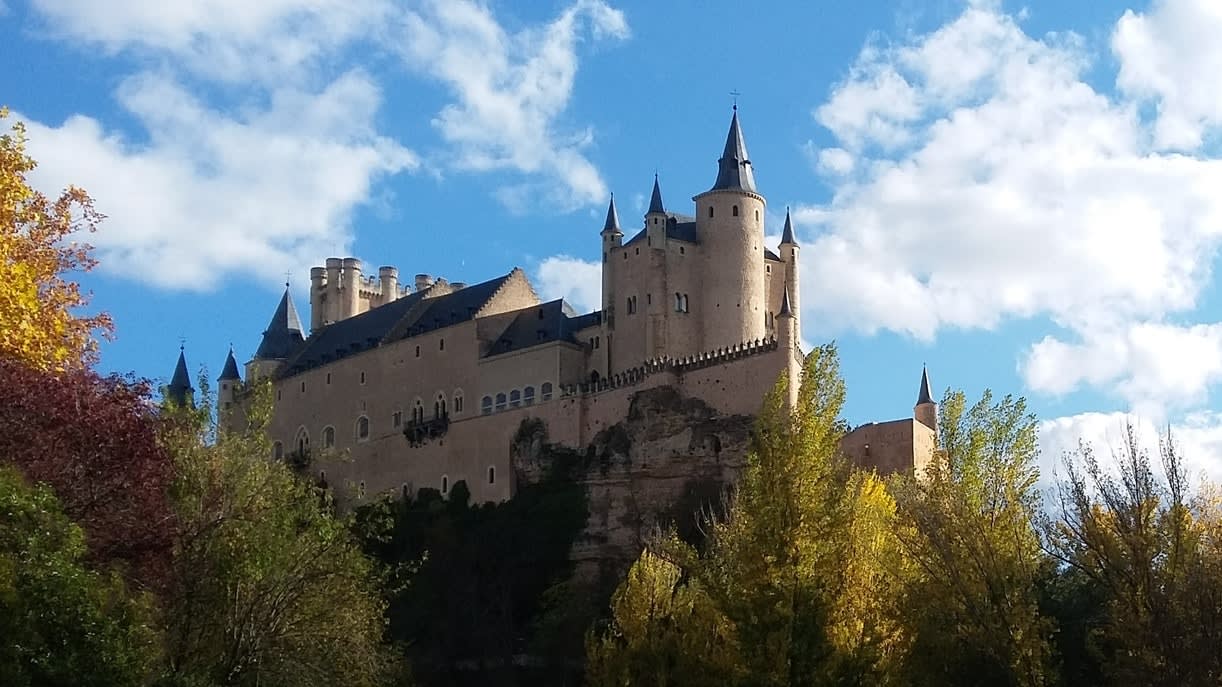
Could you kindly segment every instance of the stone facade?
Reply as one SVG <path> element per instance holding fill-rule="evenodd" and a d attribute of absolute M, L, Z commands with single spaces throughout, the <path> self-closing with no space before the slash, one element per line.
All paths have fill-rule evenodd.
<path fill-rule="evenodd" d="M 465 481 L 475 501 L 501 501 L 514 495 L 515 480 L 530 474 L 514 468 L 511 444 L 524 419 L 543 420 L 552 443 L 583 451 L 626 417 L 641 394 L 671 394 L 700 403 L 703 423 L 753 416 L 778 377 L 788 375 L 795 395 L 802 356 L 798 343 L 798 249 L 788 217 L 779 254 L 764 247 L 765 198 L 755 189 L 753 172 L 735 112 L 714 187 L 694 197 L 694 217 L 667 210 L 657 180 L 643 226 L 625 242 L 613 199 L 602 231 L 603 293 L 601 310 L 580 315 L 562 300 L 542 302 L 521 269 L 472 286 L 418 273 L 411 284 L 400 284 L 395 267 L 380 267 L 377 279 L 364 277 L 360 260 L 334 257 L 310 271 L 310 330 L 307 337 L 287 289 L 242 382 L 231 356 L 219 385 L 222 410 L 240 409 L 252 380 L 270 379 L 277 402 L 270 430 L 278 457 L 294 456 L 334 489 L 340 502 L 358 501 L 384 493 L 413 493 L 426 486 L 446 493 L 457 481 Z M 859 428 L 846 438 L 846 451 L 861 462 L 887 470 L 919 468 L 933 447 L 932 430 L 921 421 L 904 420 Z M 694 429 L 682 423 L 651 429 L 650 470 L 689 476 L 705 470 L 721 480 L 745 455 L 739 441 L 723 441 L 710 468 L 705 450 L 692 451 Z M 592 494 L 603 488 L 591 481 Z"/>

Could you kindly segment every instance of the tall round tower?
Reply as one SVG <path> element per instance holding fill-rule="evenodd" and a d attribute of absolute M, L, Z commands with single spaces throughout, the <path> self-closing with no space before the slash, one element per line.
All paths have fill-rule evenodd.
<path fill-rule="evenodd" d="M 705 262 L 700 312 L 702 316 L 703 341 L 706 348 L 718 348 L 765 337 L 765 319 L 767 303 L 765 266 L 763 259 L 764 243 L 763 220 L 766 202 L 756 189 L 753 173 L 735 108 L 715 184 L 710 190 L 695 197 L 698 234 Z"/>
<path fill-rule="evenodd" d="M 614 270 L 615 262 L 611 260 L 611 252 L 622 245 L 623 233 L 620 226 L 613 194 L 609 203 L 604 227 L 600 234 L 602 241 L 602 320 L 609 328 L 614 326 Z"/>

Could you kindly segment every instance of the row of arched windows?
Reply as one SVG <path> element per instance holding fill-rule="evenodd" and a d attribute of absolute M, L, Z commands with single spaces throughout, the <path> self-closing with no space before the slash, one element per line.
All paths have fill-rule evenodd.
<path fill-rule="evenodd" d="M 452 404 L 448 404 L 444 394 L 439 392 L 433 404 L 433 418 L 438 419 L 448 417 L 451 412 L 458 414 L 463 412 L 463 393 L 460 388 L 453 393 Z M 358 444 L 368 440 L 370 436 L 370 418 L 362 414 L 355 422 L 353 429 L 353 437 Z M 310 446 L 309 432 L 305 427 L 300 427 L 293 443 L 293 449 L 302 454 L 309 450 Z M 334 426 L 327 425 L 323 428 L 321 436 L 323 449 L 335 448 L 336 443 L 336 432 Z M 412 409 L 412 421 L 419 423 L 425 421 L 425 410 L 422 400 L 417 398 Z M 277 441 L 273 443 L 273 454 L 276 459 L 282 459 L 284 455 L 284 443 Z M 402 411 L 396 411 L 391 418 L 392 428 L 397 429 L 402 426 Z"/>
<path fill-rule="evenodd" d="M 500 392 L 493 395 L 485 395 L 481 400 L 481 414 L 485 415 L 506 410 L 506 409 L 533 405 L 536 400 L 536 390 L 534 386 L 527 386 L 520 390 L 516 389 L 507 392 Z M 540 385 L 538 398 L 542 403 L 551 400 L 553 393 L 553 383 L 545 382 Z"/>

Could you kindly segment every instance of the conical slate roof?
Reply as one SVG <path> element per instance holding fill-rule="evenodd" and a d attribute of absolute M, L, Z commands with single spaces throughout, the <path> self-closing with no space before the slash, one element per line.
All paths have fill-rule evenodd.
<path fill-rule="evenodd" d="M 719 161 L 719 168 L 718 175 L 712 190 L 740 190 L 756 192 L 752 168 L 740 127 L 735 106 L 723 154 Z"/>
<path fill-rule="evenodd" d="M 180 354 L 171 380 L 165 391 L 166 398 L 180 406 L 186 406 L 194 391 L 190 381 L 189 374 L 185 358 L 185 351 L 180 347 Z"/>
<path fill-rule="evenodd" d="M 610 201 L 604 226 L 603 233 L 622 234 L 614 201 L 614 195 L 612 194 Z"/>
<path fill-rule="evenodd" d="M 237 363 L 231 348 L 228 353 L 223 369 L 218 381 L 240 381 L 240 375 L 238 369 Z"/>
<path fill-rule="evenodd" d="M 650 203 L 647 214 L 660 213 L 665 213 L 664 207 L 661 194 L 658 177 L 655 173 L 655 178 Z"/>
<path fill-rule="evenodd" d="M 923 366 L 922 374 L 917 405 L 928 404 L 934 403 L 932 396 L 929 379 L 927 373 L 927 369 Z"/>
<path fill-rule="evenodd" d="M 787 285 L 783 291 L 783 295 L 779 312 L 777 316 L 780 317 L 792 317 L 793 314 Z"/>
<path fill-rule="evenodd" d="M 289 290 L 287 287 L 281 300 L 265 332 L 255 355 L 255 359 L 279 360 L 288 358 L 304 340 L 300 320 L 291 298 Z"/>
<path fill-rule="evenodd" d="M 789 209 L 787 208 L 782 238 L 780 245 L 797 245 L 794 235 L 792 225 Z"/>

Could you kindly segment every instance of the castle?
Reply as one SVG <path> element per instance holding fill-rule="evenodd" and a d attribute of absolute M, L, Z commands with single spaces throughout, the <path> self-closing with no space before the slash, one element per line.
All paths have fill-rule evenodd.
<path fill-rule="evenodd" d="M 361 500 L 385 492 L 411 494 L 426 486 L 445 493 L 464 480 L 474 501 L 502 501 L 516 492 L 509 448 L 524 418 L 543 420 L 551 443 L 578 449 L 626 416 L 635 393 L 666 385 L 727 415 L 756 415 L 766 394 L 782 374 L 790 377 L 791 403 L 795 402 L 802 358 L 799 342 L 799 249 L 788 213 L 777 253 L 764 246 L 765 197 L 758 192 L 736 107 L 712 188 L 694 197 L 694 216 L 667 209 L 656 175 L 643 226 L 626 240 L 612 196 L 601 231 L 602 309 L 579 315 L 564 300 L 541 301 L 521 268 L 474 285 L 417 274 L 411 284 L 400 284 L 398 269 L 384 266 L 368 278 L 357 258 L 332 258 L 310 272 L 310 328 L 307 336 L 287 287 L 243 379 L 231 350 L 219 379 L 218 401 L 223 419 L 237 416 L 252 381 L 270 379 L 276 397 L 270 431 L 276 458 L 302 458 L 319 480 L 337 488 L 337 498 Z M 858 463 L 885 471 L 919 468 L 934 450 L 935 407 L 924 372 L 914 418 L 859 427 L 843 439 L 844 452 Z M 168 392 L 180 398 L 191 390 L 182 355 Z"/>

